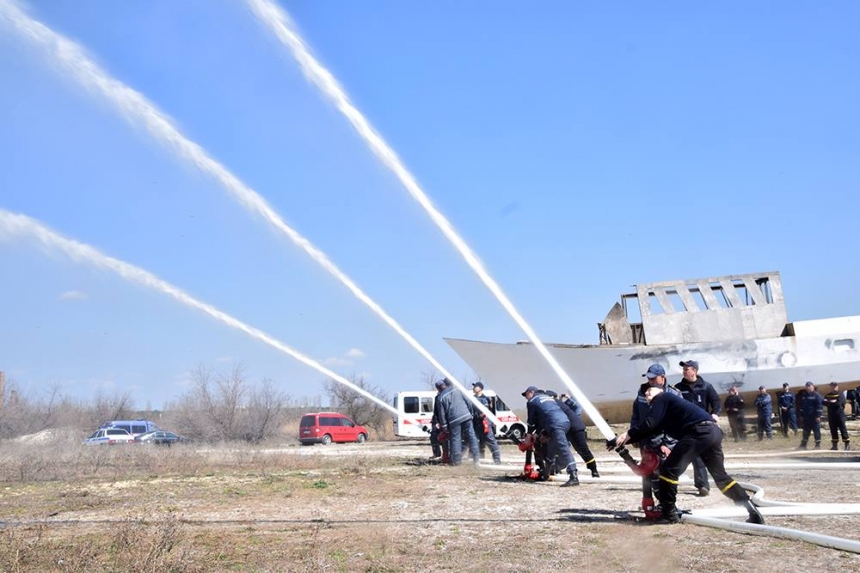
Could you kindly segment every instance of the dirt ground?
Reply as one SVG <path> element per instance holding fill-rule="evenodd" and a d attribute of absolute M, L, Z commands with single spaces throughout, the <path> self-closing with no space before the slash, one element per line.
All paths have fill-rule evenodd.
<path fill-rule="evenodd" d="M 560 488 L 562 481 L 538 482 L 520 480 L 524 456 L 511 443 L 503 446 L 503 467 L 443 466 L 426 463 L 430 452 L 426 442 L 409 441 L 309 447 L 289 446 L 264 449 L 126 446 L 68 449 L 63 453 L 80 466 L 78 475 L 16 481 L 17 467 L 40 457 L 34 445 L 23 454 L 14 448 L 0 448 L 6 470 L 0 490 L 0 568 L 4 571 L 496 571 L 694 571 L 701 572 L 798 571 L 807 569 L 858 570 L 860 555 L 787 539 L 741 534 L 691 524 L 645 525 L 617 518 L 617 513 L 640 508 L 641 486 L 615 453 L 602 451 L 597 440 L 590 443 L 600 463 L 601 479 L 591 480 L 582 466 L 583 484 L 576 488 Z M 856 504 L 860 487 L 860 471 L 828 468 L 826 462 L 860 462 L 860 456 L 847 452 L 795 452 L 797 440 L 777 438 L 770 442 L 725 443 L 728 470 L 736 479 L 763 487 L 769 500 Z M 856 515 L 768 517 L 768 524 L 860 540 L 860 520 Z M 685 509 L 733 507 L 715 488 L 709 497 L 696 497 L 690 483 L 679 489 L 679 506 Z M 823 462 L 811 469 L 760 467 L 793 461 Z"/>

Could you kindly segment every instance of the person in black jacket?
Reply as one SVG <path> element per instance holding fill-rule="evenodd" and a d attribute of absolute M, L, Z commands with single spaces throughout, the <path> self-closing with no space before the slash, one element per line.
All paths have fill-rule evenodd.
<path fill-rule="evenodd" d="M 742 396 L 740 395 L 736 386 L 732 386 L 729 390 L 729 394 L 724 403 L 724 408 L 728 417 L 732 436 L 735 442 L 746 440 L 746 428 L 744 416 L 744 410 L 745 404 Z"/>
<path fill-rule="evenodd" d="M 695 404 L 706 412 L 710 414 L 714 421 L 718 423 L 721 410 L 720 398 L 713 386 L 698 375 L 699 366 L 698 362 L 691 360 L 679 362 L 683 370 L 683 379 L 675 387 L 686 400 Z M 694 485 L 698 491 L 700 497 L 708 496 L 710 490 L 706 467 L 704 461 L 697 458 L 692 461 L 694 470 Z"/>
<path fill-rule="evenodd" d="M 586 432 L 586 428 L 580 416 L 566 401 L 562 400 L 558 397 L 557 393 L 551 390 L 546 390 L 545 393 L 551 397 L 555 398 L 558 404 L 567 417 L 570 423 L 570 428 L 567 434 L 567 438 L 570 443 L 583 460 L 586 466 L 590 471 L 592 477 L 596 478 L 600 477 L 597 467 L 597 463 L 587 443 Z"/>
<path fill-rule="evenodd" d="M 662 466 L 660 478 L 661 523 L 679 523 L 680 517 L 676 505 L 678 480 L 694 457 L 700 457 L 723 494 L 747 509 L 750 523 L 763 524 L 765 519 L 751 501 L 746 492 L 725 470 L 722 446 L 723 433 L 715 421 L 702 409 L 675 395 L 667 393 L 657 387 L 649 387 L 645 394 L 650 406 L 649 414 L 638 429 L 630 429 L 607 443 L 609 449 L 620 447 L 629 442 L 636 442 L 662 431 L 678 441 Z"/>
<path fill-rule="evenodd" d="M 846 424 L 846 417 L 845 412 L 846 400 L 843 394 L 839 389 L 838 382 L 830 382 L 830 390 L 823 398 L 823 403 L 827 406 L 828 412 L 828 422 L 831 435 L 832 446 L 830 450 L 838 450 L 838 446 L 840 434 L 846 451 L 850 450 L 850 440 Z"/>

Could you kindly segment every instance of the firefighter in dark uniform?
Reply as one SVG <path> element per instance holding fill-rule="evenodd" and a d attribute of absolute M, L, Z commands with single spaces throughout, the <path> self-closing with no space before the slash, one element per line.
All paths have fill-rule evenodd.
<path fill-rule="evenodd" d="M 777 395 L 782 433 L 784 437 L 788 437 L 788 432 L 790 428 L 796 437 L 798 431 L 796 414 L 795 395 L 790 391 L 788 382 L 782 384 L 783 391 Z"/>
<path fill-rule="evenodd" d="M 570 428 L 570 422 L 556 400 L 534 386 L 529 386 L 522 394 L 527 400 L 527 421 L 529 433 L 537 433 L 547 439 L 547 457 L 549 466 L 565 467 L 569 476 L 568 481 L 562 487 L 579 485 L 576 463 L 571 453 L 567 438 L 567 433 Z"/>
<path fill-rule="evenodd" d="M 745 403 L 736 386 L 732 386 L 729 390 L 729 394 L 724 403 L 724 408 L 727 414 L 729 420 L 731 433 L 735 443 L 739 440 L 746 441 L 746 428 L 744 416 Z"/>
<path fill-rule="evenodd" d="M 764 518 L 752 502 L 744 489 L 726 473 L 722 448 L 723 432 L 708 413 L 684 399 L 668 393 L 657 387 L 649 387 L 646 392 L 646 398 L 650 404 L 649 414 L 638 429 L 631 429 L 608 442 L 607 447 L 611 449 L 621 446 L 629 441 L 636 442 L 662 431 L 678 441 L 662 466 L 660 478 L 661 523 L 678 523 L 681 519 L 676 506 L 678 480 L 694 457 L 701 457 L 721 492 L 748 511 L 750 523 L 763 524 Z"/>
<path fill-rule="evenodd" d="M 476 435 L 478 439 L 481 459 L 483 459 L 488 445 L 492 454 L 493 462 L 497 465 L 501 463 L 501 453 L 500 448 L 495 436 L 496 428 L 492 421 L 490 421 L 484 413 L 476 409 L 473 421 Z M 473 393 L 478 401 L 489 410 L 493 411 L 490 398 L 483 394 L 484 384 L 480 381 L 472 384 Z"/>
<path fill-rule="evenodd" d="M 721 411 L 721 406 L 718 394 L 711 384 L 698 375 L 699 366 L 697 361 L 690 360 L 680 362 L 683 372 L 683 379 L 674 386 L 680 391 L 684 399 L 695 404 L 707 413 L 711 414 L 712 419 L 716 422 Z M 699 459 L 692 460 L 694 471 L 694 485 L 697 489 L 699 496 L 703 497 L 709 494 L 709 487 L 708 476 L 703 460 Z"/>
<path fill-rule="evenodd" d="M 646 513 L 655 511 L 654 495 L 659 493 L 659 468 L 674 447 L 676 440 L 668 436 L 663 431 L 642 440 L 638 443 L 644 460 L 645 452 L 653 453 L 659 461 L 657 468 L 653 473 L 642 477 L 643 505 Z M 674 388 L 666 384 L 666 372 L 661 364 L 652 364 L 643 376 L 647 378 L 647 382 L 641 384 L 633 404 L 630 425 L 630 429 L 639 429 L 650 411 L 650 405 L 646 397 L 646 392 L 650 387 L 655 386 L 680 396 L 680 392 Z"/>
<path fill-rule="evenodd" d="M 583 460 L 586 466 L 590 471 L 592 477 L 596 478 L 600 477 L 597 467 L 597 463 L 587 443 L 586 432 L 586 428 L 579 414 L 574 410 L 570 406 L 567 402 L 560 399 L 555 391 L 547 390 L 546 394 L 555 399 L 567 417 L 570 423 L 570 428 L 567 434 L 567 438 L 570 443 Z"/>
<path fill-rule="evenodd" d="M 820 449 L 821 443 L 821 429 L 820 424 L 823 406 L 823 398 L 816 390 L 814 385 L 811 381 L 807 381 L 803 390 L 799 392 L 798 408 L 800 413 L 802 429 L 802 438 L 798 449 L 806 449 L 810 434 L 814 434 L 815 445 L 815 449 Z"/>
<path fill-rule="evenodd" d="M 831 450 L 838 450 L 839 436 L 841 436 L 845 451 L 850 450 L 850 440 L 846 424 L 846 416 L 845 412 L 846 400 L 844 395 L 839 389 L 838 382 L 830 382 L 830 391 L 823 397 L 823 403 L 827 406 L 828 412 L 828 421 L 831 437 L 832 445 Z"/>

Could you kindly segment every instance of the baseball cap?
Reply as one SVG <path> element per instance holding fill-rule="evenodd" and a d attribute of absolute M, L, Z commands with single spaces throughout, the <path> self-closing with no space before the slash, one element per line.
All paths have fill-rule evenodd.
<path fill-rule="evenodd" d="M 527 388 L 523 393 L 522 391 L 522 396 L 526 397 L 525 396 L 527 393 L 532 392 L 536 393 L 540 390 L 537 387 L 532 385 Z"/>
<path fill-rule="evenodd" d="M 789 387 L 789 384 L 787 383 L 783 383 L 782 385 L 785 389 L 785 387 Z"/>
<path fill-rule="evenodd" d="M 832 386 L 837 386 L 838 384 L 839 383 L 835 381 L 831 381 L 829 384 Z"/>
<path fill-rule="evenodd" d="M 663 366 L 655 363 L 651 365 L 643 376 L 649 379 L 653 379 L 657 376 L 666 376 L 665 370 Z"/>
<path fill-rule="evenodd" d="M 806 387 L 813 387 L 814 385 L 814 383 L 810 381 L 807 381 L 805 384 Z"/>
<path fill-rule="evenodd" d="M 437 389 L 441 389 L 445 387 L 445 385 L 446 385 L 444 380 L 440 380 L 435 382 L 435 386 Z"/>
<path fill-rule="evenodd" d="M 759 385 L 759 390 L 762 390 L 766 388 L 764 387 L 766 386 L 762 385 L 760 387 Z"/>
<path fill-rule="evenodd" d="M 683 367 L 691 367 L 697 371 L 698 371 L 699 367 L 699 365 L 697 361 L 691 360 L 687 360 L 689 361 L 682 361 L 678 364 Z"/>
<path fill-rule="evenodd" d="M 474 382 L 472 385 L 473 388 L 476 387 L 481 389 L 482 391 L 484 388 L 484 384 L 480 381 L 476 381 L 478 382 Z"/>

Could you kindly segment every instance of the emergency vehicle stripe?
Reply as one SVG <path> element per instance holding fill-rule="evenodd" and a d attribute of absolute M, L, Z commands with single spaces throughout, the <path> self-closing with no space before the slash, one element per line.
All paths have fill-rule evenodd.
<path fill-rule="evenodd" d="M 659 478 L 660 479 L 674 485 L 678 485 L 679 484 L 679 480 L 673 480 L 662 475 L 660 475 Z"/>
<path fill-rule="evenodd" d="M 736 480 L 732 480 L 730 483 L 720 490 L 723 494 L 733 486 L 737 483 Z"/>

